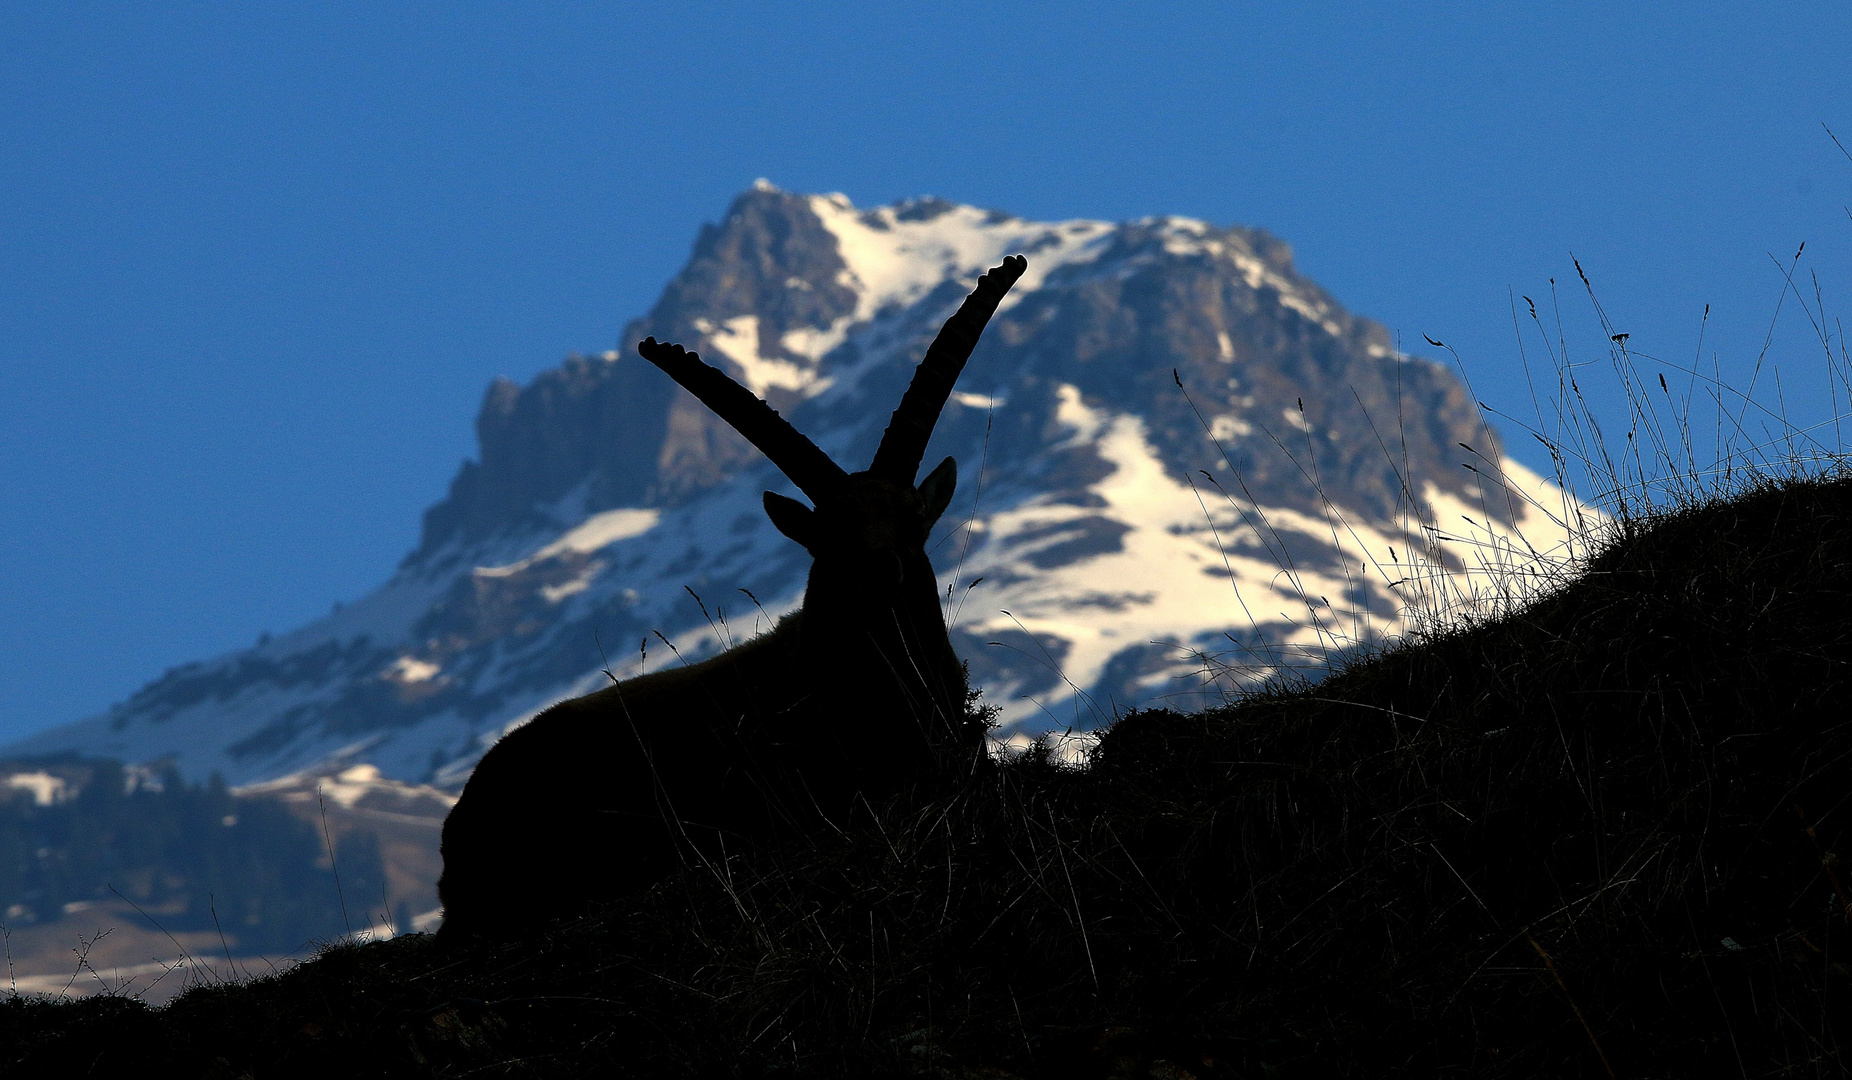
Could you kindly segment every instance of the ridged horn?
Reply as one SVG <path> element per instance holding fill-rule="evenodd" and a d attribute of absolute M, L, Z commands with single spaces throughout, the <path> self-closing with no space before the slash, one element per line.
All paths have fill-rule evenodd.
<path fill-rule="evenodd" d="M 879 444 L 870 472 L 911 484 L 923 457 L 929 438 L 958 376 L 1003 297 L 1026 270 L 1026 257 L 1012 254 L 982 276 L 956 313 L 948 319 L 921 361 Z"/>
<path fill-rule="evenodd" d="M 845 471 L 762 399 L 718 369 L 703 362 L 698 355 L 677 344 L 658 342 L 652 336 L 637 344 L 639 354 L 677 382 L 770 459 L 792 482 L 815 502 L 821 502 L 840 489 L 847 477 Z"/>

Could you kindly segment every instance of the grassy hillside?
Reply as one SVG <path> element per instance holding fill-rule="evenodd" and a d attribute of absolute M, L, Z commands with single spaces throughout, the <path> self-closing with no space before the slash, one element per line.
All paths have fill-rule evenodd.
<path fill-rule="evenodd" d="M 427 935 L 332 949 L 287 975 L 243 986 L 198 989 L 161 1011 L 124 999 L 0 1002 L 0 1075 L 112 1074 L 163 1062 L 202 1075 L 724 1075 L 1044 1077 L 1842 1076 L 1852 1071 L 1852 873 L 1834 856 L 1852 849 L 1852 478 L 1775 482 L 1625 526 L 1573 581 L 1496 620 L 1433 634 L 1355 662 L 1316 686 L 1274 690 L 1206 714 L 1134 713 L 1110 729 L 1084 769 L 1032 755 L 1000 766 L 951 797 L 915 800 L 828 842 L 688 872 L 539 940 L 468 954 L 444 954 Z"/>

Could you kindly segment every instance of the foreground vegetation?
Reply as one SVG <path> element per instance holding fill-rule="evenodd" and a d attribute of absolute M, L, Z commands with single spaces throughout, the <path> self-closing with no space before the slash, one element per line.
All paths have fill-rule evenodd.
<path fill-rule="evenodd" d="M 1108 730 L 1084 769 L 1032 754 L 977 777 L 953 797 L 898 804 L 839 838 L 685 873 L 535 940 L 469 953 L 442 953 L 427 934 L 332 948 L 288 974 L 244 985 L 197 988 L 162 1010 L 122 998 L 0 1001 L 0 1075 L 109 1074 L 156 1067 L 209 1076 L 595 1075 L 1076 1077 L 1571 1076 L 1842 1076 L 1852 1071 L 1852 874 L 1834 858 L 1852 843 L 1852 478 L 1775 482 L 1628 525 L 1569 583 L 1494 621 L 1427 635 L 1349 665 L 1318 685 L 1276 689 L 1205 714 L 1135 713 Z"/>

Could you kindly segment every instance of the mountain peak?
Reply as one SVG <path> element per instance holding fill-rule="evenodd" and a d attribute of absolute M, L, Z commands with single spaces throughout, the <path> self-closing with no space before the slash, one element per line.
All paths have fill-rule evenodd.
<path fill-rule="evenodd" d="M 766 399 L 848 470 L 864 468 L 925 347 L 983 270 L 1022 252 L 1030 267 L 997 312 L 940 418 L 927 456 L 955 455 L 963 483 L 932 544 L 955 644 L 1011 734 L 1096 723 L 1129 704 L 1213 698 L 1250 677 L 1392 633 L 1435 594 L 1505 586 L 1531 552 L 1561 548 L 1571 513 L 1561 494 L 1504 456 L 1462 385 L 1440 366 L 1398 354 L 1383 326 L 1352 314 L 1294 267 L 1290 247 L 1261 230 L 1178 217 L 1040 222 L 929 196 L 863 210 L 841 195 L 803 195 L 757 181 L 697 234 L 688 262 L 609 353 L 572 357 L 526 384 L 492 382 L 477 420 L 479 456 L 462 466 L 397 576 L 362 601 L 256 649 L 176 669 L 108 714 L 28 741 L 30 751 L 77 748 L 134 762 L 169 757 L 190 775 L 257 781 L 336 761 L 366 761 L 404 782 L 459 782 L 488 741 L 538 708 L 620 677 L 703 656 L 755 632 L 800 601 L 808 558 L 766 523 L 759 492 L 794 490 L 749 444 L 632 351 L 643 336 L 682 342 Z"/>

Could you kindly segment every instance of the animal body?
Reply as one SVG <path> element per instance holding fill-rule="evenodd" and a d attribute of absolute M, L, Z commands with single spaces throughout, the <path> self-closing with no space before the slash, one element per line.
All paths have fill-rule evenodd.
<path fill-rule="evenodd" d="M 687 859 L 712 859 L 742 846 L 816 834 L 946 768 L 969 770 L 983 760 L 984 728 L 967 717 L 965 676 L 947 635 L 925 541 L 956 488 L 956 465 L 950 457 L 914 484 L 928 439 L 957 377 L 997 305 L 1027 266 L 1019 255 L 985 273 L 921 360 L 867 471 L 849 474 L 763 401 L 683 347 L 645 339 L 638 351 L 755 444 L 815 505 L 766 492 L 763 506 L 775 526 L 813 556 L 803 606 L 771 631 L 699 664 L 648 674 L 554 706 L 507 734 L 484 755 L 443 827 L 442 938 L 510 937 L 583 910 L 592 902 L 663 877 Z"/>

